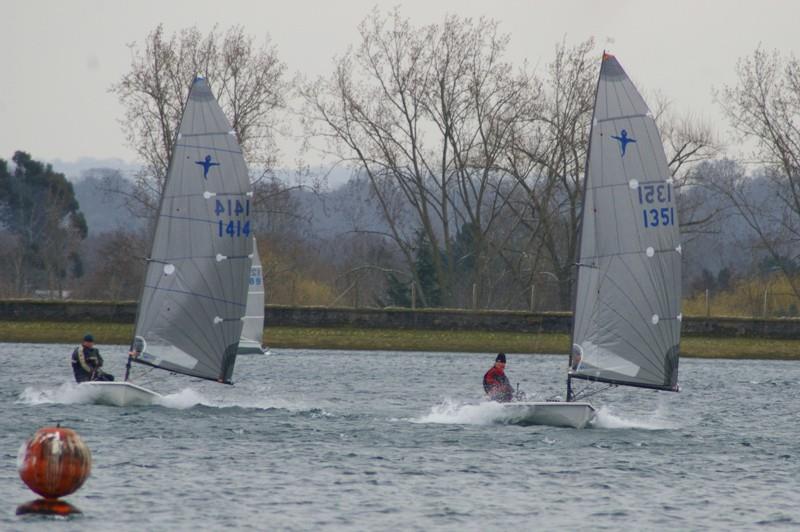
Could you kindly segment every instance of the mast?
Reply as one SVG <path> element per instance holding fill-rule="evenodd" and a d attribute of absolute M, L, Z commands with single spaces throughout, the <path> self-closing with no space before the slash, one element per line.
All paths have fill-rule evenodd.
<path fill-rule="evenodd" d="M 600 76 L 598 71 L 598 78 L 595 89 L 595 94 L 591 121 L 587 144 L 587 151 L 585 163 L 584 180 L 584 184 L 582 193 L 583 199 L 581 206 L 581 213 L 579 223 L 578 238 L 576 254 L 575 274 L 576 286 L 579 274 L 581 260 L 580 255 L 581 243 L 583 239 L 583 231 L 585 211 L 585 202 L 589 172 L 589 161 L 591 153 L 591 141 L 595 118 L 597 97 L 600 81 Z M 573 288 L 572 307 L 572 320 L 570 348 L 567 375 L 567 380 L 566 401 L 571 402 L 574 398 L 572 389 L 571 378 L 571 374 L 573 363 L 575 324 L 575 318 L 577 306 L 577 288 Z M 607 54 L 604 49 L 602 56 L 603 60 Z"/>

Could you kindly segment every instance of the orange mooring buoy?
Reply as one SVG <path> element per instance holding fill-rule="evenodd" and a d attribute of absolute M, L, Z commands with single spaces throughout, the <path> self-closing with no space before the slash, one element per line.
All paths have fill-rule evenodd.
<path fill-rule="evenodd" d="M 77 433 L 70 429 L 58 427 L 46 427 L 38 430 L 19 452 L 19 475 L 30 489 L 47 499 L 55 499 L 75 492 L 89 476 L 91 471 L 91 452 Z"/>

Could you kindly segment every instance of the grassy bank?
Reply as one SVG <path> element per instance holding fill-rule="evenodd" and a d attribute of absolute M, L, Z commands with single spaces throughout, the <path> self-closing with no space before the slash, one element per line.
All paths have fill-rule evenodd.
<path fill-rule="evenodd" d="M 326 328 L 271 327 L 266 330 L 265 341 L 270 347 L 370 350 L 405 350 L 475 352 L 488 353 L 502 351 L 509 353 L 567 353 L 570 338 L 563 334 L 532 334 L 478 331 L 450 331 Z M 78 343 L 86 332 L 92 332 L 100 344 L 128 344 L 134 327 L 124 324 L 81 322 L 34 322 L 0 321 L 0 342 L 60 343 Z M 726 338 L 689 336 L 682 339 L 681 354 L 686 357 L 727 358 L 754 358 L 800 360 L 800 340 L 784 340 L 753 338 Z"/>

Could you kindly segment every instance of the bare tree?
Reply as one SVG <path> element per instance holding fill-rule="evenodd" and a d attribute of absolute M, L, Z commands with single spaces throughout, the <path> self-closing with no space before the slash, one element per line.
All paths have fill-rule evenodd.
<path fill-rule="evenodd" d="M 110 300 L 114 301 L 127 300 L 134 300 L 140 296 L 146 265 L 140 258 L 146 256 L 148 245 L 145 230 L 133 231 L 128 228 L 105 233 L 92 238 L 86 244 L 83 251 L 88 266 L 87 271 L 78 288 L 78 296 L 87 299 Z"/>
<path fill-rule="evenodd" d="M 748 194 L 742 177 L 718 183 L 717 188 L 731 200 L 737 211 L 755 232 L 763 245 L 777 264 L 786 265 L 782 259 L 787 252 L 793 261 L 798 261 L 797 246 L 800 241 L 800 61 L 793 55 L 784 57 L 776 51 L 770 53 L 759 47 L 748 57 L 739 60 L 737 64 L 737 84 L 726 86 L 717 94 L 717 98 L 731 124 L 742 140 L 755 142 L 755 159 L 765 167 L 767 178 L 771 181 L 774 192 L 766 204 L 759 204 L 757 199 Z M 760 223 L 768 213 L 774 223 L 770 226 Z M 792 282 L 792 290 L 799 295 L 800 286 Z"/>
<path fill-rule="evenodd" d="M 176 132 L 191 82 L 198 74 L 206 77 L 231 123 L 251 168 L 259 168 L 262 176 L 269 173 L 276 160 L 274 133 L 278 120 L 276 112 L 284 106 L 287 87 L 284 77 L 286 68 L 269 42 L 259 46 L 241 27 L 233 27 L 222 33 L 216 27 L 204 36 L 197 27 L 185 28 L 171 35 L 166 34 L 163 25 L 158 25 L 147 37 L 142 45 L 131 44 L 131 70 L 109 89 L 117 95 L 125 109 L 125 117 L 120 121 L 130 146 L 136 151 L 144 165 L 136 178 L 136 188 L 133 194 L 128 194 L 130 204 L 138 214 L 153 215 L 162 192 Z"/>
<path fill-rule="evenodd" d="M 572 281 L 577 245 L 577 238 L 588 143 L 588 134 L 592 113 L 598 66 L 594 53 L 594 40 L 590 39 L 572 47 L 561 41 L 556 47 L 554 60 L 547 65 L 547 75 L 544 81 L 544 107 L 540 115 L 516 136 L 515 150 L 510 154 L 507 162 L 509 172 L 514 175 L 526 193 L 526 198 L 532 207 L 532 216 L 526 216 L 522 210 L 517 210 L 519 218 L 536 237 L 528 242 L 527 257 L 545 253 L 545 261 L 537 263 L 558 280 L 562 309 L 570 306 Z M 538 271 L 531 268 L 525 272 L 528 285 L 533 285 Z M 510 205 L 521 205 L 517 202 Z"/>
<path fill-rule="evenodd" d="M 451 300 L 454 272 L 460 258 L 453 255 L 453 238 L 466 225 L 471 232 L 478 278 L 486 256 L 485 236 L 504 205 L 490 192 L 507 178 L 501 171 L 499 161 L 513 138 L 514 124 L 530 117 L 538 92 L 535 81 L 523 70 L 516 70 L 503 58 L 509 39 L 499 33 L 496 22 L 448 16 L 442 24 L 415 28 L 396 11 L 385 17 L 376 9 L 359 26 L 361 44 L 336 61 L 333 75 L 303 86 L 306 134 L 312 139 L 327 139 L 326 150 L 338 160 L 359 169 L 370 182 L 375 199 L 389 228 L 383 235 L 397 245 L 416 284 L 422 305 L 435 304 L 431 294 L 422 289 L 415 261 L 420 238 L 429 243 L 438 286 L 447 304 Z"/>
<path fill-rule="evenodd" d="M 682 238 L 691 239 L 700 234 L 716 232 L 716 223 L 725 217 L 724 213 L 718 210 L 708 210 L 703 193 L 692 193 L 695 188 L 706 185 L 704 173 L 696 171 L 698 165 L 716 158 L 722 151 L 723 145 L 708 122 L 690 113 L 680 114 L 675 111 L 672 103 L 662 93 L 656 93 L 652 99 L 652 111 L 658 127 L 666 154 L 669 169 L 680 197 L 678 204 Z"/>
<path fill-rule="evenodd" d="M 756 144 L 755 156 L 759 162 L 772 168 L 786 182 L 788 196 L 783 199 L 794 205 L 795 210 L 799 210 L 798 176 L 800 172 L 800 61 L 792 55 L 784 58 L 777 51 L 769 53 L 758 47 L 749 58 L 740 59 L 737 65 L 738 83 L 733 86 L 725 86 L 716 97 L 732 125 L 744 140 L 753 140 Z"/>
<path fill-rule="evenodd" d="M 797 246 L 799 242 L 797 228 L 797 213 L 788 203 L 774 200 L 782 195 L 781 181 L 768 173 L 760 177 L 752 177 L 747 175 L 743 166 L 731 159 L 724 159 L 713 164 L 703 164 L 697 169 L 704 174 L 707 186 L 726 200 L 735 216 L 744 221 L 750 232 L 755 238 L 755 243 L 750 245 L 752 256 L 762 259 L 768 257 L 773 270 L 781 270 L 794 293 L 800 297 L 800 286 L 795 275 L 798 265 Z"/>

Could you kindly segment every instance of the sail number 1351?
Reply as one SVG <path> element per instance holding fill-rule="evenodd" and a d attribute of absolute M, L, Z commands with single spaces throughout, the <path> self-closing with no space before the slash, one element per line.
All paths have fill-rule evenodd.
<path fill-rule="evenodd" d="M 218 222 L 218 236 L 221 237 L 227 236 L 232 237 L 249 237 L 251 232 L 249 217 L 249 209 L 250 211 L 249 199 L 244 201 L 236 199 L 221 200 L 217 199 L 215 206 L 215 213 L 219 219 Z M 228 218 L 226 220 L 221 218 Z"/>
<path fill-rule="evenodd" d="M 640 204 L 647 207 L 642 210 L 643 222 L 645 228 L 675 225 L 675 216 L 674 207 L 670 206 L 666 207 L 661 207 L 657 204 L 671 203 L 672 195 L 671 184 L 667 183 L 661 184 L 652 184 L 642 185 L 638 187 L 638 198 Z"/>

